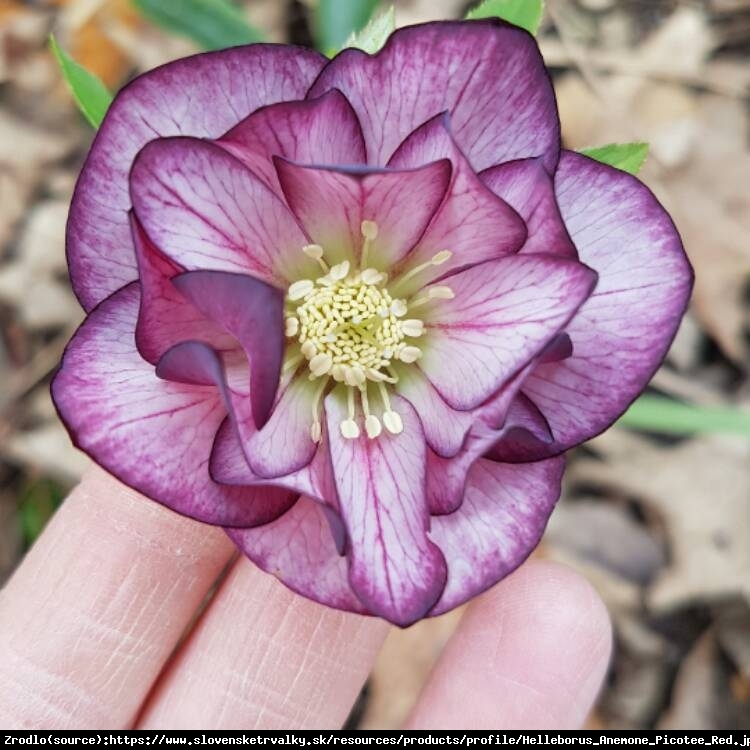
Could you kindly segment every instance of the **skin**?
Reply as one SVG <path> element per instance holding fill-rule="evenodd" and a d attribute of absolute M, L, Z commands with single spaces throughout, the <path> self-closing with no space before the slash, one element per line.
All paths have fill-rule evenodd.
<path fill-rule="evenodd" d="M 333 611 L 295 595 L 235 553 L 221 530 L 198 524 L 150 502 L 97 469 L 92 469 L 70 496 L 0 595 L 0 725 L 10 728 L 165 728 L 169 729 L 336 728 L 342 724 L 369 673 L 389 627 L 383 621 Z M 611 626 L 605 607 L 589 584 L 567 568 L 533 560 L 471 604 L 406 722 L 413 729 L 580 728 L 593 704 L 605 674 L 611 649 Z M 197 610 L 218 579 L 218 591 L 199 619 Z"/>

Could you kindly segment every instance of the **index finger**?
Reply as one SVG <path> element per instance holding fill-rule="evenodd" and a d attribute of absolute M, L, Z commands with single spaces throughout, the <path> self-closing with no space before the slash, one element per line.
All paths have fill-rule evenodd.
<path fill-rule="evenodd" d="M 126 728 L 131 726 L 161 669 L 211 587 L 232 556 L 234 547 L 221 529 L 201 525 L 148 500 L 95 467 L 73 491 L 2 592 L 0 602 L 0 725 L 18 728 Z"/>

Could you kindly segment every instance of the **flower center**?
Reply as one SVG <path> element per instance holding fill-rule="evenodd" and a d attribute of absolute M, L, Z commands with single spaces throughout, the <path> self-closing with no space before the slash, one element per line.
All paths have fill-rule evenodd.
<path fill-rule="evenodd" d="M 370 438 L 379 437 L 383 427 L 394 435 L 404 430 L 401 418 L 391 407 L 387 386 L 397 383 L 398 377 L 392 366 L 396 362 L 411 364 L 422 355 L 416 341 L 424 332 L 423 320 L 407 316 L 411 308 L 418 307 L 430 298 L 453 296 L 446 287 L 437 287 L 430 295 L 408 301 L 391 295 L 387 287 L 388 276 L 367 264 L 369 245 L 377 236 L 377 224 L 366 220 L 362 224 L 363 244 L 360 269 L 353 269 L 348 260 L 331 267 L 325 261 L 323 248 L 318 245 L 304 246 L 303 252 L 318 263 L 322 273 L 318 278 L 296 281 L 288 288 L 285 324 L 287 337 L 297 340 L 298 344 L 285 364 L 285 371 L 295 370 L 306 360 L 310 380 L 321 380 L 312 407 L 311 438 L 317 442 L 321 439 L 320 402 L 331 380 L 348 387 L 348 417 L 340 426 L 343 437 L 351 439 L 359 437 L 360 431 L 355 418 L 358 400 L 365 416 L 365 430 Z M 370 392 L 383 404 L 380 418 L 371 411 Z M 426 265 L 437 265 L 450 258 L 450 253 L 442 252 Z"/>

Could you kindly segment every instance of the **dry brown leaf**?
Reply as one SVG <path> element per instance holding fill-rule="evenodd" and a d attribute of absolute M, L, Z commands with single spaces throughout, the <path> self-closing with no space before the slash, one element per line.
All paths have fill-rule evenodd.
<path fill-rule="evenodd" d="M 706 436 L 689 440 L 674 447 L 660 447 L 621 431 L 610 431 L 589 444 L 603 456 L 603 461 L 587 459 L 573 465 L 571 472 L 576 479 L 608 487 L 640 500 L 661 517 L 670 545 L 670 562 L 648 590 L 647 603 L 652 610 L 663 612 L 696 602 L 724 600 L 728 596 L 742 596 L 750 601 L 750 515 L 747 503 L 750 496 L 750 473 L 747 468 L 750 457 L 750 446 L 746 440 L 721 436 Z"/>

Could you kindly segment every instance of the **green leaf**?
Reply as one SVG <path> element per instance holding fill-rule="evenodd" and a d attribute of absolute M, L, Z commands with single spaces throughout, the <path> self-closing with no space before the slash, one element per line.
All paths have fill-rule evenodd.
<path fill-rule="evenodd" d="M 220 49 L 263 41 L 264 35 L 248 23 L 242 11 L 227 0 L 143 0 L 131 0 L 143 15 L 154 23 L 171 32 L 188 37 L 207 50 Z"/>
<path fill-rule="evenodd" d="M 740 435 L 750 438 L 750 413 L 735 409 L 716 407 L 703 407 L 681 403 L 670 399 L 656 396 L 641 396 L 620 419 L 616 424 L 631 428 L 660 433 L 683 435 L 698 433 L 723 433 Z"/>
<path fill-rule="evenodd" d="M 61 503 L 65 495 L 64 488 L 54 480 L 42 478 L 30 481 L 22 490 L 19 506 L 19 518 L 23 540 L 26 547 L 30 547 L 43 530 L 49 520 Z"/>
<path fill-rule="evenodd" d="M 318 49 L 329 55 L 333 54 L 343 46 L 352 33 L 356 33 L 365 27 L 379 4 L 379 0 L 319 0 L 314 7 L 314 34 Z"/>
<path fill-rule="evenodd" d="M 372 54 L 381 49 L 390 35 L 396 29 L 395 9 L 392 5 L 383 11 L 375 15 L 360 32 L 353 32 L 349 37 L 344 45 L 345 48 L 357 48 Z"/>
<path fill-rule="evenodd" d="M 536 34 L 542 20 L 544 9 L 544 0 L 485 0 L 465 14 L 465 18 L 469 20 L 497 17 L 510 23 L 525 29 L 532 34 Z"/>
<path fill-rule="evenodd" d="M 638 173 L 643 165 L 649 153 L 649 143 L 626 143 L 624 144 L 610 144 L 594 148 L 582 149 L 580 153 L 598 161 L 634 175 Z"/>
<path fill-rule="evenodd" d="M 81 111 L 94 128 L 98 128 L 101 123 L 112 100 L 112 95 L 100 79 L 92 73 L 84 68 L 60 48 L 54 36 L 50 36 L 50 47 L 61 69 L 63 76 L 71 91 Z"/>

